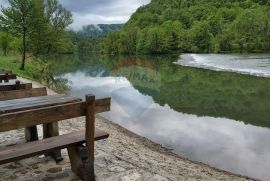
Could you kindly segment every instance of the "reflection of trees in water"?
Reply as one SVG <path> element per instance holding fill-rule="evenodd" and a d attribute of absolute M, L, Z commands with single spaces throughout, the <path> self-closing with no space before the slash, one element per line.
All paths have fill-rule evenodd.
<path fill-rule="evenodd" d="M 94 77 L 104 77 L 109 75 L 110 74 L 106 71 L 106 67 L 105 67 L 101 65 L 92 65 L 94 66 L 87 67 L 85 71 L 84 71 L 87 76 Z"/>
<path fill-rule="evenodd" d="M 60 56 L 56 57 L 50 57 L 50 58 L 47 63 L 43 66 L 42 75 L 40 79 L 41 79 L 41 82 L 50 88 L 59 93 L 67 93 L 70 89 L 71 88 L 67 79 L 65 79 L 58 76 L 62 74 L 62 73 L 69 70 L 69 68 L 74 67 L 76 67 L 76 56 Z"/>
<path fill-rule="evenodd" d="M 131 57 L 106 57 L 87 55 L 75 60 L 71 58 L 67 61 L 64 58 L 57 62 L 56 66 L 51 68 L 44 78 L 50 87 L 60 87 L 60 90 L 68 90 L 68 80 L 57 79 L 61 74 L 66 73 L 75 72 L 79 70 L 89 76 L 93 77 L 118 76 L 127 78 L 137 90 L 144 94 L 151 96 L 155 101 L 162 106 L 166 104 L 176 111 L 202 116 L 223 117 L 246 122 L 252 124 L 261 126 L 270 127 L 270 96 L 269 92 L 270 88 L 270 79 L 237 74 L 238 73 L 221 72 L 217 72 L 209 70 L 186 67 L 182 67 L 171 63 L 178 59 L 178 56 L 153 56 Z"/>
<path fill-rule="evenodd" d="M 122 62 L 113 63 L 112 70 L 113 75 L 124 76 L 131 82 L 134 87 L 142 93 L 153 97 L 154 101 L 162 106 L 167 104 L 176 111 L 202 116 L 223 117 L 246 122 L 252 124 L 261 126 L 270 127 L 270 96 L 269 92 L 270 88 L 270 79 L 238 74 L 237 73 L 219 72 L 209 70 L 186 67 L 182 67 L 171 63 L 178 60 L 172 57 L 157 56 L 155 57 L 141 57 L 138 61 L 128 58 Z M 153 85 L 159 82 L 159 86 L 151 86 L 150 81 L 151 79 L 156 80 L 156 74 L 146 72 L 151 72 L 152 69 L 148 67 L 155 67 L 155 71 L 160 76 L 159 81 L 154 81 Z"/>
<path fill-rule="evenodd" d="M 46 86 L 47 86 L 51 89 L 57 92 L 58 93 L 67 93 L 70 89 L 69 83 L 67 79 L 61 78 L 56 78 L 51 74 L 47 74 L 46 76 L 42 78 L 42 82 L 46 84 Z"/>

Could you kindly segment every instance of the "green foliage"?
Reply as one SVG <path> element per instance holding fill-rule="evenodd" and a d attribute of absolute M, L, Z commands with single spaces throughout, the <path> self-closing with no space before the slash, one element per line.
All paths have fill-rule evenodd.
<path fill-rule="evenodd" d="M 31 35 L 29 39 L 29 43 L 31 46 L 31 51 L 34 56 L 44 61 L 49 57 L 57 54 L 64 53 L 68 53 L 74 51 L 74 46 L 71 41 L 69 37 L 67 32 L 65 32 L 65 28 L 72 23 L 72 17 L 71 13 L 64 8 L 61 4 L 59 4 L 57 0 L 45 0 L 41 1 L 35 1 L 35 10 L 36 14 L 32 21 L 34 22 L 35 26 L 34 25 L 35 31 Z"/>
<path fill-rule="evenodd" d="M 21 41 L 17 38 L 12 36 L 8 33 L 4 31 L 0 31 L 0 48 L 2 52 L 3 55 L 6 56 L 11 52 L 15 55 L 16 54 L 19 52 L 20 52 L 21 45 Z"/>
<path fill-rule="evenodd" d="M 1 9 L 0 20 L 1 28 L 7 31 L 14 37 L 14 41 L 9 43 L 11 48 L 16 49 L 20 47 L 22 55 L 22 59 L 21 68 L 23 71 L 25 64 L 25 60 L 27 59 L 26 54 L 33 56 L 38 60 L 47 61 L 48 57 L 57 54 L 62 53 L 73 52 L 75 48 L 73 44 L 69 38 L 67 32 L 65 32 L 65 28 L 72 23 L 72 16 L 70 12 L 65 9 L 62 5 L 58 3 L 58 0 L 8 0 L 9 4 L 9 7 Z M 2 39 L 2 45 L 6 42 Z"/>
<path fill-rule="evenodd" d="M 0 21 L 1 27 L 5 28 L 6 29 L 15 36 L 17 36 L 21 38 L 23 42 L 22 45 L 22 61 L 20 69 L 24 70 L 26 57 L 26 53 L 27 49 L 26 40 L 32 32 L 34 30 L 33 25 L 32 18 L 36 17 L 35 16 L 34 7 L 35 4 L 33 0 L 8 0 L 10 7 L 4 8 L 1 9 L 2 13 L 0 16 Z"/>
<path fill-rule="evenodd" d="M 10 37 L 7 33 L 3 32 L 0 32 L 0 38 L 1 48 L 4 55 L 7 56 L 8 50 L 10 45 L 9 41 L 10 43 Z"/>
<path fill-rule="evenodd" d="M 123 27 L 123 24 L 99 24 L 95 25 L 88 25 L 83 27 L 82 30 L 76 31 L 72 31 L 74 30 L 69 31 L 69 36 L 73 44 L 77 45 L 77 50 L 79 54 L 84 53 L 97 53 L 103 50 L 102 47 L 103 43 L 102 45 L 101 39 L 105 36 L 112 32 L 118 31 L 119 29 Z"/>
<path fill-rule="evenodd" d="M 261 0 L 224 0 L 220 1 L 212 0 L 152 0 L 150 4 L 141 7 L 133 14 L 131 18 L 120 32 L 109 35 L 104 40 L 103 44 L 104 52 L 111 54 L 156 54 L 176 52 L 194 52 L 198 53 L 217 52 L 270 52 L 270 12 L 270 2 Z M 127 35 L 131 32 L 136 32 L 136 40 Z M 115 41 L 111 41 L 113 36 Z M 136 51 L 133 50 L 136 45 Z M 118 48 L 111 48 L 111 46 L 116 47 Z"/>
<path fill-rule="evenodd" d="M 27 72 L 19 69 L 20 61 L 20 57 L 17 55 L 9 55 L 7 56 L 0 56 L 0 65 L 1 69 L 8 70 L 9 70 L 17 74 L 18 76 L 26 78 L 32 80 L 38 80 L 40 77 L 41 68 L 39 63 L 31 59 L 29 59 L 27 64 L 26 65 Z"/>

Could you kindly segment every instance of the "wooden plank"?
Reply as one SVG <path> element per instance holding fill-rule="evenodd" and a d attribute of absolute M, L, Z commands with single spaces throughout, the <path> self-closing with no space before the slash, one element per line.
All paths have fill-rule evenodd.
<path fill-rule="evenodd" d="M 86 103 L 84 102 L 78 102 L 74 103 L 71 103 L 63 105 L 52 106 L 44 108 L 33 109 L 29 110 L 10 113 L 0 115 L 0 132 L 2 131 L 6 131 L 23 128 L 41 124 L 45 124 L 72 118 L 84 116 L 86 115 Z M 105 106 L 105 105 L 101 106 L 96 106 L 95 113 L 105 112 L 110 110 L 110 105 Z M 97 105 L 99 105 L 99 101 L 97 99 Z"/>
<path fill-rule="evenodd" d="M 49 138 L 43 140 L 31 142 L 23 144 L 8 147 L 0 149 L 0 164 L 3 164 L 27 158 L 34 156 L 43 154 L 51 152 L 55 150 L 57 150 L 70 147 L 74 145 L 81 144 L 85 143 L 85 137 L 84 132 L 86 131 L 76 131 L 78 132 L 74 132 L 67 134 L 63 135 Z M 104 132 L 97 129 L 96 128 L 95 137 L 95 141 L 108 138 L 109 134 Z"/>
<path fill-rule="evenodd" d="M 16 112 L 31 109 L 53 106 L 57 105 L 70 103 L 79 102 L 81 101 L 81 99 L 69 96 L 61 95 L 50 95 L 52 96 L 47 96 L 35 97 L 25 98 L 13 100 L 0 101 L 0 114 L 1 114 Z"/>
<path fill-rule="evenodd" d="M 0 81 L 10 80 L 17 79 L 17 76 L 15 74 L 11 74 L 8 73 L 4 74 L 0 74 Z"/>
<path fill-rule="evenodd" d="M 43 88 L 35 88 L 28 90 L 18 90 L 8 91 L 4 91 L 0 92 L 0 101 L 10 100 L 15 99 L 19 99 L 23 98 L 32 97 L 45 96 L 47 95 L 47 91 L 45 87 L 41 87 Z"/>
<path fill-rule="evenodd" d="M 92 161 L 94 161 L 94 143 L 95 125 L 95 96 L 93 95 L 87 95 L 86 98 L 86 130 L 85 134 L 86 144 L 88 151 L 89 155 L 89 159 Z"/>
<path fill-rule="evenodd" d="M 3 84 L 0 84 L 0 91 L 5 91 L 18 90 L 25 89 L 27 90 L 32 89 L 32 83 L 21 83 L 19 86 L 13 83 L 7 83 Z"/>

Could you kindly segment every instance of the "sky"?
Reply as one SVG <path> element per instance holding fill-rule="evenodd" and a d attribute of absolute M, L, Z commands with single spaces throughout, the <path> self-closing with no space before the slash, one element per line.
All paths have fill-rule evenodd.
<path fill-rule="evenodd" d="M 130 18 L 131 14 L 135 12 L 137 8 L 145 4 L 149 4 L 150 0 L 59 0 L 60 3 L 67 9 L 72 12 L 74 23 L 69 27 L 75 30 L 79 30 L 83 25 L 96 24 L 107 24 L 124 23 Z M 7 6 L 7 0 L 0 0 L 0 5 Z"/>

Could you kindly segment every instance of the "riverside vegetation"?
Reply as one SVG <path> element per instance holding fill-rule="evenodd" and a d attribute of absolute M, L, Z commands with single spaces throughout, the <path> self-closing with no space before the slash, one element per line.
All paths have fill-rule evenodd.
<path fill-rule="evenodd" d="M 101 49 L 104 53 L 113 54 L 156 54 L 176 52 L 199 52 L 203 53 L 216 52 L 270 52 L 270 44 L 269 40 L 270 36 L 270 2 L 266 0 L 223 0 L 219 1 L 215 0 L 152 0 L 150 4 L 140 7 L 132 16 L 121 31 L 110 33 L 101 45 Z"/>

